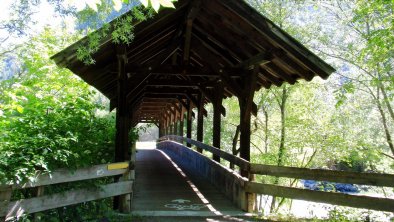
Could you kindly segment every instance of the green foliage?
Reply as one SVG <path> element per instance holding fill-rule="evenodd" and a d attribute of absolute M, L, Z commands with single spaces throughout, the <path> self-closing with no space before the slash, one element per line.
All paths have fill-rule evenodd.
<path fill-rule="evenodd" d="M 79 36 L 65 35 L 59 31 L 46 29 L 43 33 L 32 39 L 30 44 L 25 45 L 21 59 L 24 65 L 24 71 L 20 76 L 0 82 L 0 146 L 0 184 L 9 183 L 22 183 L 28 181 L 34 181 L 37 172 L 48 172 L 60 168 L 67 168 L 71 170 L 92 165 L 113 162 L 114 156 L 115 122 L 114 114 L 106 111 L 108 104 L 100 102 L 102 96 L 80 79 L 67 70 L 58 68 L 48 57 L 75 40 Z M 112 199 L 100 200 L 43 212 L 36 215 L 41 221 L 78 221 L 94 220 L 109 216 L 104 213 L 112 210 Z M 45 187 L 45 194 L 60 193 L 67 190 L 81 188 L 95 188 L 99 185 L 112 182 L 113 178 L 105 178 L 96 180 L 49 186 Z M 14 191 L 13 199 L 28 198 L 35 194 L 33 189 Z M 138 140 L 138 129 L 132 129 L 129 134 L 131 142 Z M 31 216 L 26 216 L 18 221 L 32 221 Z"/>
<path fill-rule="evenodd" d="M 23 59 L 26 72 L 21 77 L 1 82 L 0 88 L 3 93 L 0 96 L 0 135 L 0 177 L 2 183 L 11 182 L 21 183 L 26 180 L 34 180 L 36 170 L 47 171 L 63 167 L 74 168 L 111 161 L 112 157 L 111 152 L 113 146 L 114 126 L 113 116 L 103 117 L 96 116 L 95 111 L 104 108 L 99 104 L 95 103 L 92 98 L 95 93 L 91 88 L 67 70 L 59 69 L 48 59 L 48 54 L 52 54 L 54 50 L 58 50 L 60 39 L 53 31 L 47 29 L 44 33 L 33 39 L 34 43 L 27 46 Z M 93 152 L 99 156 L 92 156 Z"/>
<path fill-rule="evenodd" d="M 140 0 L 143 6 L 134 6 L 137 2 L 128 0 L 114 0 L 110 3 L 104 0 L 89 1 L 89 7 L 78 13 L 78 18 L 80 23 L 83 23 L 97 17 L 100 18 L 90 22 L 88 31 L 98 29 L 98 30 L 89 34 L 86 43 L 77 49 L 77 58 L 82 61 L 87 65 L 95 64 L 95 59 L 91 56 L 98 51 L 102 41 L 110 38 L 115 44 L 130 44 L 134 38 L 133 29 L 134 31 L 134 25 L 139 23 L 153 16 L 153 10 L 158 12 L 161 6 L 166 7 L 174 8 L 173 2 L 176 0 Z M 122 4 L 129 5 L 133 5 L 129 12 L 117 18 L 109 24 L 107 23 L 101 24 L 100 20 L 105 20 L 114 9 L 118 11 L 123 7 Z"/>

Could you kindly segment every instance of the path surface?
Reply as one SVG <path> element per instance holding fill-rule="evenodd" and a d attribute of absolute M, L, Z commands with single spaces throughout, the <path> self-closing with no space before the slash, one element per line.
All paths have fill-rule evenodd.
<path fill-rule="evenodd" d="M 134 221 L 233 221 L 251 221 L 251 218 L 246 217 L 245 213 L 237 208 L 211 184 L 200 177 L 190 172 L 184 172 L 161 151 L 156 149 L 139 149 L 137 153 L 136 170 L 136 180 L 134 190 L 133 206 L 132 206 L 135 217 Z"/>

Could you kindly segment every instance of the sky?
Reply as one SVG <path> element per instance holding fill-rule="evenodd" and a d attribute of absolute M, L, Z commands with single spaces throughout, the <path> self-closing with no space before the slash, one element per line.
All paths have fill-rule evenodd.
<path fill-rule="evenodd" d="M 71 30 L 68 31 L 73 32 L 75 29 L 75 25 L 74 18 L 70 17 L 66 17 L 62 18 L 60 16 L 56 16 L 53 6 L 49 4 L 46 0 L 41 0 L 41 4 L 33 11 L 35 12 L 32 17 L 33 24 L 29 28 L 26 35 L 19 36 L 14 34 L 15 35 L 10 36 L 10 33 L 6 30 L 0 29 L 0 40 L 8 38 L 6 41 L 1 43 L 0 48 L 0 53 L 4 49 L 10 46 L 17 45 L 28 41 L 28 37 L 39 33 L 43 30 L 45 26 L 57 27 L 61 25 L 63 22 L 67 23 L 67 27 Z M 9 79 L 19 68 L 17 61 L 12 56 L 8 56 L 0 66 L 0 81 L 5 79 Z M 10 10 L 12 3 L 16 0 L 0 0 L 0 21 L 6 21 L 10 19 Z M 66 0 L 66 4 L 73 4 L 77 9 L 82 10 L 86 5 L 86 0 Z"/>
<path fill-rule="evenodd" d="M 34 9 L 34 13 L 31 19 L 36 22 L 30 27 L 31 29 L 28 34 L 35 34 L 39 32 L 46 26 L 50 26 L 54 27 L 59 26 L 62 22 L 66 22 L 70 28 L 70 29 L 74 29 L 73 23 L 74 25 L 74 18 L 68 17 L 61 18 L 61 17 L 55 15 L 54 7 L 44 0 L 42 0 L 38 8 Z M 9 19 L 10 15 L 10 10 L 12 3 L 16 0 L 0 0 L 0 21 L 5 21 Z M 78 12 L 79 11 L 85 8 L 87 4 L 92 2 L 95 0 L 65 0 L 64 2 L 67 6 L 71 5 L 77 8 Z M 22 42 L 27 38 L 22 36 L 23 37 L 14 37 L 8 41 L 8 44 L 13 44 Z M 10 34 L 3 30 L 0 29 L 0 38 L 6 37 Z"/>

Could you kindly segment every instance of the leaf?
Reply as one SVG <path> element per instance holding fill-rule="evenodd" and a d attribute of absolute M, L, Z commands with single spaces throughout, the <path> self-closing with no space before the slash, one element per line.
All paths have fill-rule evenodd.
<path fill-rule="evenodd" d="M 143 7 L 148 7 L 149 5 L 149 0 L 138 0 L 145 6 Z"/>
<path fill-rule="evenodd" d="M 114 4 L 114 8 L 116 11 L 120 11 L 122 7 L 122 0 L 112 0 Z"/>
<path fill-rule="evenodd" d="M 174 4 L 172 3 L 175 1 L 171 0 L 159 0 L 161 6 L 162 5 L 164 7 L 171 8 L 175 8 Z"/>
<path fill-rule="evenodd" d="M 160 8 L 160 0 L 150 0 L 152 7 L 156 12 L 158 12 Z"/>
<path fill-rule="evenodd" d="M 24 109 L 22 106 L 18 105 L 16 108 L 19 113 L 23 113 Z"/>
<path fill-rule="evenodd" d="M 87 0 L 86 3 L 90 8 L 97 12 L 98 10 L 97 5 L 101 2 L 98 0 Z"/>

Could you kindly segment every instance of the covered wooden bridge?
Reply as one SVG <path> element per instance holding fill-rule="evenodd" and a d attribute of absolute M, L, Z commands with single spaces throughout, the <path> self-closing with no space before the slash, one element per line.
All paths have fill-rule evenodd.
<path fill-rule="evenodd" d="M 207 114 L 204 105 L 211 102 L 214 108 L 213 121 L 213 146 L 220 149 L 220 129 L 221 115 L 226 115 L 226 111 L 222 104 L 222 100 L 235 95 L 239 99 L 241 132 L 240 141 L 241 146 L 240 157 L 246 160 L 250 160 L 250 117 L 257 114 L 257 106 L 253 102 L 254 92 L 262 88 L 281 85 L 285 82 L 295 84 L 298 79 L 312 80 L 316 76 L 326 78 L 335 70 L 269 20 L 257 12 L 243 1 L 235 0 L 178 0 L 176 8 L 163 10 L 153 18 L 135 25 L 135 39 L 130 45 L 118 45 L 113 43 L 110 38 L 103 40 L 99 51 L 93 55 L 94 65 L 85 65 L 77 59 L 76 49 L 86 42 L 85 38 L 54 56 L 53 59 L 59 66 L 66 67 L 107 96 L 111 102 L 111 109 L 117 108 L 117 132 L 116 161 L 129 160 L 128 152 L 127 133 L 130 128 L 140 122 L 156 123 L 160 130 L 160 135 L 173 134 L 183 135 L 183 127 L 178 127 L 185 120 L 187 124 L 186 134 L 189 139 L 192 134 L 191 118 L 197 118 L 197 140 L 202 142 L 203 132 L 203 119 Z M 197 108 L 197 114 L 193 113 L 192 108 Z M 215 155 L 214 160 L 220 161 Z"/>
<path fill-rule="evenodd" d="M 163 169 L 170 169 L 161 161 L 172 161 L 201 182 L 201 178 L 218 188 L 217 193 L 223 192 L 229 203 L 233 202 L 240 210 L 251 211 L 253 204 L 253 194 L 257 193 L 343 205 L 388 211 L 393 211 L 394 203 L 393 199 L 353 196 L 345 194 L 321 192 L 256 183 L 252 179 L 252 174 L 258 174 L 306 179 L 365 184 L 381 186 L 394 186 L 394 175 L 372 174 L 364 174 L 270 166 L 250 163 L 250 127 L 251 115 L 257 115 L 258 106 L 252 101 L 256 91 L 285 83 L 294 84 L 301 79 L 309 81 L 318 76 L 325 79 L 335 70 L 264 16 L 260 14 L 243 1 L 237 0 L 178 0 L 175 9 L 164 9 L 152 18 L 135 25 L 133 42 L 128 45 L 115 45 L 110 38 L 102 40 L 99 51 L 93 54 L 95 65 L 85 65 L 77 59 L 76 49 L 87 42 L 87 37 L 52 57 L 58 65 L 69 69 L 110 99 L 111 110 L 116 108 L 116 162 L 130 162 L 130 172 L 136 171 L 136 179 L 133 173 L 123 177 L 123 180 L 131 180 L 138 189 L 148 189 L 135 195 L 137 201 L 154 199 L 155 193 L 149 193 L 149 189 L 157 189 L 156 185 L 172 179 L 164 176 Z M 223 99 L 234 96 L 238 98 L 240 110 L 240 149 L 239 158 L 221 150 L 221 116 L 226 114 L 226 110 L 222 103 Z M 164 156 L 159 159 L 157 151 L 145 151 L 135 156 L 135 147 L 129 148 L 128 133 L 131 127 L 144 122 L 157 124 L 162 140 L 157 146 Z M 203 118 L 213 118 L 213 144 L 203 144 Z M 126 211 L 131 207 L 126 196 L 117 199 L 117 207 Z M 221 157 L 239 167 L 240 172 L 233 171 L 219 164 Z M 177 192 L 176 183 L 163 187 L 163 192 Z M 213 116 L 208 116 L 204 106 L 208 103 L 213 103 Z M 213 161 L 201 154 L 202 150 L 213 153 Z M 197 129 L 192 129 L 192 118 L 197 118 Z M 154 177 L 156 170 L 161 178 L 154 180 L 148 179 Z M 197 138 L 191 139 L 193 130 L 197 130 Z M 183 143 L 197 148 L 196 151 L 186 147 Z M 131 192 L 127 189 L 122 194 Z"/>

